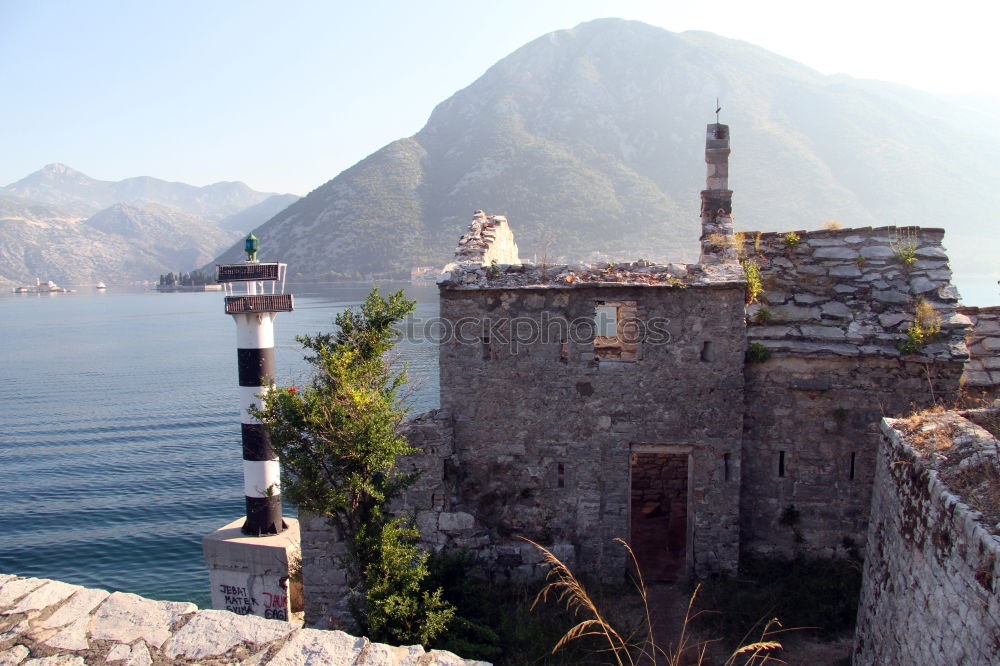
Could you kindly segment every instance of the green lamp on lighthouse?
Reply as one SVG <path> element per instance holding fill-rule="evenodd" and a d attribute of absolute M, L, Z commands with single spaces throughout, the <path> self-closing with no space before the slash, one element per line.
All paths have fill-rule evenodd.
<path fill-rule="evenodd" d="M 247 263 L 253 263 L 257 262 L 257 252 L 259 248 L 259 240 L 251 232 L 245 240 L 245 251 L 247 255 Z"/>

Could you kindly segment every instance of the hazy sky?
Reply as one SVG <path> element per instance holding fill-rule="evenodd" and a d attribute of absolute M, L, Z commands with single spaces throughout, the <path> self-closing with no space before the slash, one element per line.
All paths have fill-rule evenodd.
<path fill-rule="evenodd" d="M 673 31 L 704 30 L 754 43 L 824 72 L 888 80 L 935 92 L 987 92 L 1000 96 L 996 32 L 1000 11 L 998 0 L 935 2 L 769 2 L 765 0 L 653 1 L 505 0 L 501 2 L 414 0 L 325 1 L 179 0 L 0 0 L 0 184 L 9 184 L 51 162 L 63 162 L 94 177 L 111 181 L 142 174 L 203 185 L 222 180 L 242 180 L 255 189 L 305 194 L 386 143 L 419 131 L 435 105 L 474 81 L 493 63 L 535 37 L 592 19 L 613 16 L 641 20 Z"/>

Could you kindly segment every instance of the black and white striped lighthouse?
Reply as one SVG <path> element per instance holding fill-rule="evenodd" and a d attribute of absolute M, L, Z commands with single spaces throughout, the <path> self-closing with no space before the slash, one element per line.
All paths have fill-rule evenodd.
<path fill-rule="evenodd" d="M 293 311 L 293 295 L 284 293 L 286 264 L 274 262 L 267 263 L 257 261 L 258 239 L 251 234 L 246 238 L 245 249 L 248 256 L 244 264 L 217 265 L 216 280 L 223 285 L 225 296 L 225 312 L 233 317 L 237 327 L 237 352 L 246 510 L 246 519 L 241 529 L 243 534 L 258 536 L 281 533 L 286 526 L 282 518 L 279 463 L 262 424 L 247 411 L 251 405 L 262 407 L 262 395 L 272 387 L 275 373 L 273 322 L 278 312 Z"/>

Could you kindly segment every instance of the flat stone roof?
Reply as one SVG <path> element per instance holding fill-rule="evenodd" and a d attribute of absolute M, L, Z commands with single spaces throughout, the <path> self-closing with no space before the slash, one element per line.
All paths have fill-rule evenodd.
<path fill-rule="evenodd" d="M 658 264 L 642 260 L 629 263 L 568 264 L 546 265 L 525 263 L 516 265 L 496 264 L 485 266 L 477 262 L 455 262 L 447 265 L 437 282 L 441 289 L 458 290 L 488 289 L 492 290 L 549 288 L 562 289 L 604 287 L 652 287 L 675 288 L 702 287 L 744 287 L 745 280 L 742 268 L 737 264 Z"/>

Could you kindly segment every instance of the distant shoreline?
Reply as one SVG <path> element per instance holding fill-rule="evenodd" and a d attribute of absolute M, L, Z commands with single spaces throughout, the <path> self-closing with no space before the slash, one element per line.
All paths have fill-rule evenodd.
<path fill-rule="evenodd" d="M 157 286 L 153 288 L 154 291 L 167 292 L 197 292 L 218 291 L 222 291 L 222 286 L 218 284 L 207 284 L 205 285 L 183 286 Z"/>

